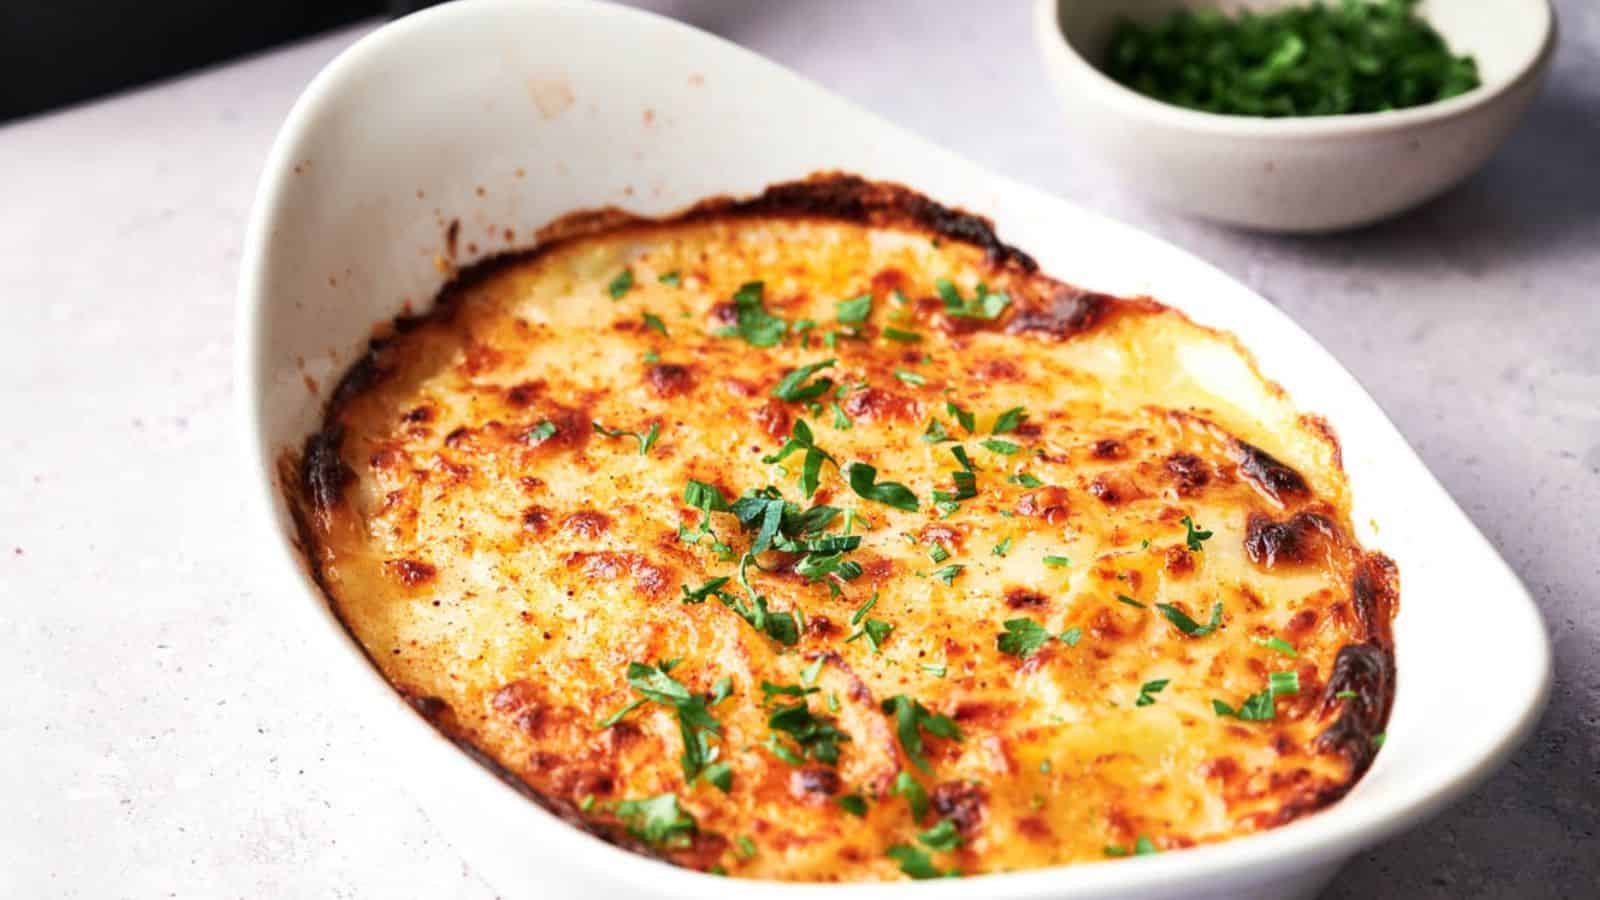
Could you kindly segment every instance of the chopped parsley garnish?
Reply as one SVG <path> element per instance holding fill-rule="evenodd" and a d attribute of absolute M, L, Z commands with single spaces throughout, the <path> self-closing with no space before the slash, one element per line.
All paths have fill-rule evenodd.
<path fill-rule="evenodd" d="M 541 420 L 526 433 L 526 438 L 534 443 L 540 443 L 555 435 L 557 431 L 557 426 L 552 422 L 548 420 Z"/>
<path fill-rule="evenodd" d="M 756 854 L 756 848 L 752 840 L 747 836 L 740 836 L 736 842 L 736 847 L 738 855 L 744 859 L 748 859 L 753 858 Z"/>
<path fill-rule="evenodd" d="M 1205 625 L 1200 624 L 1176 607 L 1169 604 L 1161 603 L 1155 604 L 1156 609 L 1184 634 L 1193 637 L 1202 637 L 1213 633 L 1220 625 L 1223 607 L 1219 600 L 1213 605 L 1209 622 Z"/>
<path fill-rule="evenodd" d="M 905 796 L 914 821 L 920 821 L 926 814 L 929 808 L 930 800 L 924 788 L 908 771 L 902 769 L 897 774 L 891 789 L 891 793 L 896 796 Z"/>
<path fill-rule="evenodd" d="M 915 879 L 931 879 L 949 877 L 959 877 L 959 871 L 954 869 L 942 870 L 933 864 L 930 856 L 925 852 L 912 845 L 906 844 L 896 844 L 889 847 L 885 852 L 888 857 L 896 861 L 903 873 Z"/>
<path fill-rule="evenodd" d="M 1067 567 L 1071 565 L 1071 561 L 1068 557 L 1056 555 L 1046 555 L 1042 561 L 1044 565 L 1052 567 Z"/>
<path fill-rule="evenodd" d="M 1338 699 L 1345 700 L 1356 699 L 1358 696 L 1357 692 L 1350 690 L 1341 690 L 1334 695 Z"/>
<path fill-rule="evenodd" d="M 966 567 L 961 564 L 949 564 L 931 573 L 931 577 L 942 581 L 947 585 L 953 585 L 954 580 Z"/>
<path fill-rule="evenodd" d="M 1013 455 L 1020 451 L 1021 447 L 1017 444 L 1007 441 L 995 438 L 988 438 L 980 442 L 983 447 L 998 454 L 1005 455 Z"/>
<path fill-rule="evenodd" d="M 876 604 L 878 600 L 878 594 L 874 593 L 871 597 L 853 612 L 849 621 L 852 626 L 858 625 Z"/>
<path fill-rule="evenodd" d="M 780 462 L 796 451 L 803 450 L 804 454 L 801 477 L 799 483 L 803 495 L 808 499 L 814 495 L 819 484 L 821 470 L 824 462 L 832 462 L 837 466 L 836 462 L 831 455 L 817 447 L 814 442 L 814 435 L 808 424 L 802 419 L 796 419 L 792 425 L 790 437 L 775 455 L 762 458 L 762 462 L 769 464 Z"/>
<path fill-rule="evenodd" d="M 1148 681 L 1141 685 L 1135 704 L 1138 708 L 1156 703 L 1154 695 L 1165 689 L 1170 684 L 1170 679 L 1158 679 L 1156 680 Z"/>
<path fill-rule="evenodd" d="M 919 842 L 935 851 L 950 851 L 961 845 L 961 837 L 953 821 L 946 818 L 937 822 L 934 826 L 919 833 L 917 837 Z"/>
<path fill-rule="evenodd" d="M 803 697 L 797 703 L 776 705 L 768 719 L 768 727 L 775 733 L 769 736 L 766 746 L 790 764 L 798 764 L 797 759 L 809 758 L 828 765 L 837 765 L 840 743 L 851 741 L 850 736 L 836 728 L 833 718 L 813 715 Z M 786 735 L 800 748 L 798 752 L 789 749 L 778 736 L 779 732 Z"/>
<path fill-rule="evenodd" d="M 895 482 L 877 482 L 877 468 L 865 463 L 857 462 L 850 464 L 847 471 L 848 481 L 853 491 L 860 496 L 904 511 L 915 512 L 919 507 L 916 495 L 903 485 Z"/>
<path fill-rule="evenodd" d="M 644 362 L 653 364 L 660 361 L 660 355 L 653 349 L 646 351 L 642 358 Z"/>
<path fill-rule="evenodd" d="M 1030 489 L 1042 486 L 1044 482 L 1032 475 L 1026 472 L 1022 472 L 1012 476 L 1007 479 L 1009 481 Z"/>
<path fill-rule="evenodd" d="M 835 365 L 836 359 L 830 358 L 817 363 L 800 367 L 790 372 L 772 389 L 771 394 L 784 401 L 795 402 L 812 400 L 826 393 L 834 388 L 834 381 L 824 376 L 809 384 L 804 383 L 816 373 Z"/>
<path fill-rule="evenodd" d="M 902 343 L 916 343 L 921 342 L 923 338 L 920 334 L 892 327 L 884 327 L 881 333 L 884 338 L 890 340 Z"/>
<path fill-rule="evenodd" d="M 921 386 L 926 384 L 926 378 L 921 375 L 902 368 L 897 367 L 893 373 L 896 378 L 904 383 L 914 386 Z"/>
<path fill-rule="evenodd" d="M 728 511 L 729 507 L 719 490 L 713 485 L 691 479 L 686 484 L 683 501 L 703 512 L 697 531 L 690 531 L 683 526 L 679 526 L 679 539 L 692 545 L 697 544 L 702 536 L 711 536 L 713 549 L 726 560 L 732 561 L 732 548 L 718 539 L 710 526 L 710 513 L 714 511 Z"/>
<path fill-rule="evenodd" d="M 1011 301 L 1008 295 L 1002 292 L 992 292 L 982 282 L 977 285 L 972 298 L 964 298 L 955 284 L 945 277 L 935 281 L 936 290 L 943 301 L 946 314 L 958 317 L 991 320 L 997 319 Z"/>
<path fill-rule="evenodd" d="M 850 814 L 859 818 L 864 817 L 867 811 L 867 801 L 859 794 L 854 793 L 837 796 L 835 803 Z"/>
<path fill-rule="evenodd" d="M 1021 617 L 1007 620 L 1003 623 L 1005 632 L 997 636 L 997 649 L 1001 652 L 1022 659 L 1029 657 L 1053 637 L 1047 630 L 1032 619 Z"/>
<path fill-rule="evenodd" d="M 923 753 L 924 744 L 922 732 L 957 741 L 963 739 L 960 730 L 954 721 L 945 715 L 932 713 L 919 702 L 903 693 L 882 701 L 882 711 L 895 717 L 897 734 L 901 748 L 915 766 L 925 772 L 931 771 Z"/>
<path fill-rule="evenodd" d="M 615 815 L 627 822 L 630 834 L 651 845 L 670 848 L 681 848 L 689 845 L 691 836 L 697 828 L 694 818 L 680 807 L 677 796 L 671 792 L 647 799 L 622 801 L 614 806 Z"/>
<path fill-rule="evenodd" d="M 1111 33 L 1105 73 L 1123 85 L 1164 103 L 1224 115 L 1279 117 L 1368 113 L 1425 105 L 1464 93 L 1481 84 L 1474 57 L 1454 54 L 1445 39 L 1415 10 L 1418 0 L 1382 0 L 1378 2 L 1296 4 L 1232 17 L 1212 9 L 1179 11 L 1142 23 L 1124 21 Z"/>
<path fill-rule="evenodd" d="M 681 281 L 681 276 L 679 270 L 674 270 L 663 274 L 658 277 L 659 283 L 672 287 L 676 287 L 680 285 Z"/>
<path fill-rule="evenodd" d="M 702 779 L 720 790 L 725 794 L 731 792 L 732 782 L 732 769 L 730 764 L 723 761 L 707 764 L 702 773 Z"/>
<path fill-rule="evenodd" d="M 592 793 L 584 795 L 579 804 L 580 811 L 589 812 L 594 807 L 596 799 Z"/>
<path fill-rule="evenodd" d="M 999 557 L 1005 557 L 1009 551 L 1013 540 L 1011 536 L 1007 536 L 1004 540 L 994 546 L 991 551 L 992 555 Z"/>
<path fill-rule="evenodd" d="M 607 290 L 612 300 L 619 300 L 627 294 L 634 284 L 634 277 L 630 268 L 624 268 L 608 283 Z"/>
<path fill-rule="evenodd" d="M 1293 645 L 1279 637 L 1275 636 L 1264 638 L 1252 636 L 1251 641 L 1256 644 L 1293 658 L 1298 656 L 1297 650 Z"/>
<path fill-rule="evenodd" d="M 881 645 L 894 629 L 895 625 L 878 619 L 870 618 L 862 622 L 858 629 L 847 638 L 845 643 L 850 643 L 860 638 L 865 637 L 875 653 L 881 652 Z"/>
<path fill-rule="evenodd" d="M 947 673 L 947 665 L 942 663 L 937 664 L 929 663 L 925 663 L 921 665 L 922 670 L 936 677 L 941 678 L 946 677 Z"/>
<path fill-rule="evenodd" d="M 720 336 L 739 336 L 752 346 L 761 347 L 771 347 L 780 344 L 788 330 L 788 323 L 781 318 L 771 315 L 765 308 L 763 302 L 763 282 L 756 281 L 743 284 L 735 293 L 733 299 L 735 310 L 735 325 L 720 329 L 716 333 Z"/>
<path fill-rule="evenodd" d="M 937 564 L 945 561 L 950 558 L 950 554 L 942 543 L 935 542 L 929 552 L 930 559 Z"/>
<path fill-rule="evenodd" d="M 650 330 L 654 330 L 665 336 L 669 336 L 668 330 L 661 318 L 652 313 L 644 312 L 642 316 L 645 327 Z"/>
<path fill-rule="evenodd" d="M 946 411 L 955 418 L 962 427 L 970 434 L 975 432 L 976 424 L 976 419 L 973 413 L 964 409 L 952 402 L 947 401 L 945 405 Z"/>
<path fill-rule="evenodd" d="M 1133 851 L 1133 855 L 1151 855 L 1159 852 L 1150 839 L 1142 835 L 1137 838 Z M 1121 846 L 1114 845 L 1105 847 L 1103 851 L 1106 856 L 1117 857 L 1124 857 L 1129 855 L 1129 850 Z"/>
<path fill-rule="evenodd" d="M 1027 415 L 1024 407 L 1019 406 L 1004 411 L 997 419 L 991 429 L 991 434 L 998 435 L 1014 431 Z"/>
<path fill-rule="evenodd" d="M 676 662 L 662 662 L 652 666 L 632 661 L 627 668 L 627 683 L 644 699 L 674 708 L 677 712 L 684 749 L 680 760 L 687 782 L 692 783 L 708 765 L 716 760 L 717 750 L 710 740 L 722 734 L 721 726 L 709 713 L 708 702 L 721 701 L 731 690 L 731 680 L 718 684 L 715 699 L 692 693 L 682 684 L 668 674 Z"/>
<path fill-rule="evenodd" d="M 831 402 L 830 405 L 833 417 L 832 426 L 837 430 L 850 430 L 853 426 L 853 422 L 846 414 L 838 402 Z"/>
<path fill-rule="evenodd" d="M 937 444 L 954 440 L 949 434 L 943 422 L 936 418 L 932 418 L 921 435 L 923 442 Z"/>
<path fill-rule="evenodd" d="M 639 441 L 639 455 L 644 456 L 655 442 L 659 434 L 659 422 L 652 422 L 647 432 L 632 432 L 607 428 L 597 421 L 593 421 L 592 426 L 594 431 L 599 434 L 610 437 L 631 437 Z"/>
<path fill-rule="evenodd" d="M 1386 731 L 1374 734 L 1371 738 L 1371 745 L 1375 750 L 1380 748 L 1386 743 Z"/>
<path fill-rule="evenodd" d="M 1075 647 L 1081 638 L 1082 634 L 1081 628 L 1077 627 L 1072 627 L 1061 633 L 1059 639 L 1070 647 Z"/>
<path fill-rule="evenodd" d="M 813 663 L 801 671 L 800 676 L 802 685 L 810 686 L 815 683 L 827 661 L 827 656 L 818 656 Z"/>
<path fill-rule="evenodd" d="M 802 697 L 818 692 L 819 688 L 796 685 L 783 685 L 775 684 L 769 681 L 763 680 L 761 684 L 761 688 L 765 702 L 770 702 L 774 696 L 783 696 Z"/>
<path fill-rule="evenodd" d="M 1214 712 L 1220 716 L 1230 716 L 1246 721 L 1262 721 L 1275 719 L 1275 696 L 1297 694 L 1299 690 L 1298 672 L 1275 672 L 1269 674 L 1269 684 L 1266 690 L 1250 696 L 1236 709 L 1221 700 L 1213 699 L 1212 704 Z"/>
<path fill-rule="evenodd" d="M 1120 602 L 1141 609 L 1147 608 L 1145 604 L 1135 599 L 1124 594 L 1118 593 L 1115 598 Z"/>
<path fill-rule="evenodd" d="M 697 604 L 704 603 L 709 597 L 716 596 L 720 598 L 726 595 L 721 589 L 732 579 L 728 577 L 718 577 L 710 579 L 699 587 L 692 589 L 686 584 L 680 586 L 683 594 L 682 603 L 687 604 Z"/>
<path fill-rule="evenodd" d="M 835 305 L 837 322 L 848 324 L 858 324 L 866 321 L 870 314 L 873 299 L 871 294 L 867 293 L 845 300 L 837 301 Z"/>
<path fill-rule="evenodd" d="M 1186 529 L 1185 542 L 1190 551 L 1199 551 L 1203 549 L 1202 545 L 1205 540 L 1210 539 L 1213 535 L 1212 531 L 1200 529 L 1187 514 L 1180 520 Z"/>

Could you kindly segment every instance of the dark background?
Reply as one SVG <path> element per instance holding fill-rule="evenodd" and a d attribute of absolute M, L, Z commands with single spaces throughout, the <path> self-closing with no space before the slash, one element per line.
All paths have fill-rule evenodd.
<path fill-rule="evenodd" d="M 88 99 L 214 63 L 365 18 L 397 15 L 433 4 L 436 0 L 181 0 L 0 0 L 0 122 Z"/>

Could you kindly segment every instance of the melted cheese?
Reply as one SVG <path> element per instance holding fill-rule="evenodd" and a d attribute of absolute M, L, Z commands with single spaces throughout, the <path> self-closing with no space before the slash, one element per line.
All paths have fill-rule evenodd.
<path fill-rule="evenodd" d="M 1338 719 L 1352 692 L 1329 683 L 1342 646 L 1387 641 L 1393 572 L 1350 537 L 1348 487 L 1327 427 L 1295 410 L 1232 340 L 1151 301 L 1088 296 L 961 240 L 931 239 L 927 230 L 791 216 L 732 215 L 614 227 L 480 270 L 450 290 L 440 310 L 379 343 L 330 410 L 322 457 L 308 453 L 303 507 L 311 556 L 334 606 L 380 670 L 445 729 L 524 781 L 543 801 L 600 833 L 682 864 L 747 877 L 821 881 L 904 878 L 888 847 L 918 845 L 940 866 L 969 874 L 1106 859 L 1109 848 L 1182 848 L 1273 826 L 1336 799 L 1360 773 L 1365 758 L 1317 737 Z M 681 588 L 728 576 L 727 595 L 747 602 L 735 562 L 681 538 L 702 516 L 683 499 L 690 478 L 718 486 L 726 500 L 772 485 L 788 500 L 852 510 L 859 578 L 815 583 L 793 571 L 795 555 L 770 550 L 748 571 L 751 588 L 804 622 L 798 642 L 785 647 L 719 601 L 683 603 Z M 733 695 L 709 709 L 722 733 L 710 741 L 732 773 L 729 791 L 684 777 L 682 736 L 672 707 L 649 701 L 605 729 L 596 721 L 639 698 L 625 679 L 629 663 L 680 659 L 670 676 L 697 693 L 728 677 Z M 821 657 L 808 709 L 845 733 L 836 764 L 792 764 L 762 745 L 772 733 L 761 684 L 793 685 Z M 960 741 L 923 732 L 928 772 L 913 766 L 881 702 L 905 694 L 959 726 Z M 695 829 L 665 846 L 651 845 L 614 804 L 673 793 Z M 735 291 L 760 280 L 765 310 L 792 326 L 780 346 L 761 348 L 729 334 Z M 814 498 L 800 495 L 801 453 L 766 463 L 801 419 L 828 456 Z M 778 400 L 771 390 L 792 368 L 831 359 L 834 387 L 812 404 Z M 917 512 L 858 497 L 839 468 L 856 462 L 916 493 Z M 1215 712 L 1267 689 L 1271 672 L 1296 672 L 1300 693 L 1276 697 L 1274 719 L 1249 722 Z M 980 281 L 1010 297 L 994 322 L 948 315 L 937 279 L 972 297 Z M 1057 636 L 1023 659 L 999 650 L 1004 622 L 1026 618 Z M 934 490 L 952 491 L 957 446 L 976 464 L 976 495 L 947 513 L 931 502 Z M 893 785 L 904 771 L 931 793 L 934 806 L 919 823 Z M 711 513 L 712 530 L 738 556 L 753 539 L 730 513 Z M 1212 634 L 1186 636 L 1156 605 L 1169 604 L 1203 625 L 1220 602 L 1222 623 Z M 869 617 L 894 626 L 876 651 L 850 619 L 874 595 Z M 871 295 L 870 318 L 855 329 L 837 322 L 838 300 Z M 948 819 L 961 839 L 952 851 L 917 844 L 917 833 Z M 642 456 L 639 439 L 596 434 L 591 425 L 658 436 Z M 1364 571 L 1380 582 L 1376 613 L 1356 585 Z M 1016 430 L 990 435 L 1002 412 L 1027 411 Z M 1184 517 L 1212 535 L 1191 551 Z M 617 300 L 607 288 L 625 270 L 633 283 Z M 836 802 L 844 794 L 866 801 L 860 818 Z M 945 403 L 976 416 L 970 434 Z M 1292 657 L 1263 644 L 1274 637 L 1296 648 Z M 886 338 L 890 328 L 918 335 L 915 343 Z M 952 440 L 924 438 L 935 419 Z"/>

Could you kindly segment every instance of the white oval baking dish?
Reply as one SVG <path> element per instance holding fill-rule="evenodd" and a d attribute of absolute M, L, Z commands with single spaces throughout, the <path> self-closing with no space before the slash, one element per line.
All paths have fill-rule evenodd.
<path fill-rule="evenodd" d="M 1534 724 L 1547 693 L 1550 668 L 1546 631 L 1527 592 L 1351 376 L 1275 307 L 1222 273 L 1159 240 L 986 172 L 870 116 L 746 50 L 657 16 L 605 5 L 521 0 L 458 2 L 398 21 L 363 39 L 322 72 L 294 106 L 269 157 L 249 227 L 240 286 L 236 384 L 244 461 L 262 528 L 250 532 L 282 560 L 286 605 L 309 615 L 307 652 L 343 657 L 346 711 L 379 731 L 390 766 L 449 840 L 506 897 L 653 895 L 704 898 L 1001 898 L 1312 897 L 1352 854 L 1441 809 L 1489 776 Z M 709 195 L 747 193 L 826 168 L 899 182 L 992 218 L 1003 238 L 1033 254 L 1052 275 L 1106 292 L 1154 294 L 1200 321 L 1235 332 L 1303 408 L 1325 414 L 1342 439 L 1362 540 L 1394 557 L 1402 577 L 1402 601 L 1396 627 L 1398 689 L 1387 741 L 1374 766 L 1348 797 L 1326 810 L 1268 833 L 1182 852 L 955 881 L 811 886 L 730 880 L 676 868 L 613 848 L 542 811 L 434 731 L 388 687 L 335 618 L 303 567 L 277 481 L 276 462 L 316 428 L 328 389 L 361 351 L 374 324 L 426 304 L 442 283 L 447 224 L 460 221 L 454 244 L 462 262 L 526 242 L 535 228 L 566 212 L 613 204 L 646 214 L 662 214 Z"/>

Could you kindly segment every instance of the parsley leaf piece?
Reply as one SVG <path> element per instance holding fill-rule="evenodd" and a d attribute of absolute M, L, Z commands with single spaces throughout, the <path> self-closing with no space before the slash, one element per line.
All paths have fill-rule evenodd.
<path fill-rule="evenodd" d="M 1135 704 L 1138 708 L 1156 703 L 1154 695 L 1165 689 L 1170 684 L 1170 679 L 1158 679 L 1156 680 L 1148 681 L 1141 685 Z"/>
<path fill-rule="evenodd" d="M 1005 557 L 1009 551 L 1013 540 L 1011 536 L 1007 536 L 1003 541 L 993 547 L 991 551 L 992 555 L 999 557 Z"/>
<path fill-rule="evenodd" d="M 1356 699 L 1359 695 L 1355 691 L 1346 689 L 1348 690 L 1342 690 L 1336 693 L 1335 697 L 1342 700 Z"/>
<path fill-rule="evenodd" d="M 619 300 L 627 294 L 634 285 L 634 277 L 631 268 L 624 268 L 608 283 L 607 291 L 613 300 Z"/>
<path fill-rule="evenodd" d="M 1015 483 L 1030 489 L 1039 487 L 1045 484 L 1041 480 L 1026 472 L 1021 472 L 1006 479 L 1010 482 Z"/>
<path fill-rule="evenodd" d="M 1070 647 L 1075 647 L 1081 638 L 1082 634 L 1081 628 L 1077 627 L 1071 627 L 1060 634 L 1059 639 Z"/>
<path fill-rule="evenodd" d="M 930 879 L 960 876 L 957 870 L 942 870 L 935 866 L 927 853 L 911 845 L 905 844 L 895 844 L 886 849 L 886 855 L 897 862 L 902 872 L 914 879 Z"/>
<path fill-rule="evenodd" d="M 557 426 L 549 420 L 541 420 L 526 433 L 526 438 L 535 444 L 543 442 L 556 434 Z"/>
<path fill-rule="evenodd" d="M 732 780 L 732 772 L 731 765 L 724 761 L 708 764 L 702 771 L 700 778 L 725 793 L 731 792 Z"/>
<path fill-rule="evenodd" d="M 639 456 L 645 456 L 656 441 L 659 434 L 659 422 L 652 422 L 647 432 L 632 432 L 607 428 L 597 421 L 592 421 L 592 428 L 596 433 L 610 437 L 631 437 L 639 441 Z"/>
<path fill-rule="evenodd" d="M 866 321 L 870 314 L 873 299 L 871 293 L 867 293 L 848 299 L 835 302 L 837 322 L 849 324 L 857 324 Z"/>
<path fill-rule="evenodd" d="M 764 307 L 763 298 L 764 283 L 759 281 L 744 283 L 734 294 L 735 317 L 736 324 L 730 329 L 719 330 L 718 334 L 736 334 L 752 346 L 761 347 L 772 347 L 781 343 L 789 327 L 786 321 L 769 313 Z"/>
<path fill-rule="evenodd" d="M 700 586 L 691 590 L 687 584 L 680 585 L 683 595 L 682 602 L 689 605 L 704 603 L 709 597 L 714 596 L 722 597 L 725 593 L 720 589 L 729 582 L 731 578 L 723 576 L 710 579 Z"/>
<path fill-rule="evenodd" d="M 975 415 L 952 402 L 947 401 L 945 405 L 946 411 L 955 418 L 962 427 L 970 434 L 975 433 L 976 421 Z"/>
<path fill-rule="evenodd" d="M 779 399 L 791 402 L 812 400 L 833 389 L 834 383 L 831 379 L 823 377 L 808 385 L 803 383 L 817 372 L 835 366 L 837 359 L 830 358 L 820 362 L 800 367 L 790 372 L 772 389 L 771 394 Z"/>
<path fill-rule="evenodd" d="M 929 848 L 936 851 L 949 851 L 954 849 L 962 843 L 960 834 L 952 820 L 945 818 L 940 820 L 932 827 L 921 832 L 917 836 L 918 841 Z"/>
<path fill-rule="evenodd" d="M 941 678 L 946 677 L 948 669 L 946 664 L 941 663 L 937 664 L 929 663 L 925 663 L 921 665 L 922 670 L 936 677 Z"/>
<path fill-rule="evenodd" d="M 1191 637 L 1203 637 L 1212 633 L 1220 626 L 1223 605 L 1219 600 L 1213 606 L 1209 622 L 1205 625 L 1200 624 L 1176 607 L 1169 604 L 1159 603 L 1155 604 L 1156 609 L 1184 634 Z"/>
<path fill-rule="evenodd" d="M 1299 690 L 1298 672 L 1274 672 L 1269 674 L 1269 684 L 1266 690 L 1251 695 L 1236 709 L 1221 700 L 1213 699 L 1212 706 L 1215 713 L 1220 716 L 1230 716 L 1245 721 L 1263 721 L 1275 719 L 1275 697 L 1281 695 L 1298 694 Z"/>
<path fill-rule="evenodd" d="M 1002 624 L 1006 632 L 997 636 L 997 648 L 1000 652 L 1025 660 L 1052 638 L 1051 633 L 1030 618 L 1022 617 L 1007 620 Z"/>
<path fill-rule="evenodd" d="M 914 512 L 918 510 L 919 504 L 915 494 L 903 485 L 895 482 L 877 482 L 877 468 L 865 463 L 856 462 L 849 465 L 847 473 L 849 483 L 853 491 L 860 496 L 905 511 Z"/>
<path fill-rule="evenodd" d="M 598 721 L 595 727 L 601 730 L 608 728 L 620 721 L 629 713 L 648 702 L 645 698 L 637 698 L 614 713 Z"/>
<path fill-rule="evenodd" d="M 1067 567 L 1071 565 L 1071 561 L 1068 557 L 1057 555 L 1048 555 L 1043 557 L 1042 561 L 1044 565 L 1052 567 Z"/>
<path fill-rule="evenodd" d="M 802 473 L 799 484 L 804 497 L 811 498 L 819 485 L 821 469 L 824 462 L 832 462 L 837 466 L 836 460 L 829 454 L 817 447 L 814 442 L 814 435 L 808 424 L 802 419 L 796 419 L 792 426 L 791 436 L 775 455 L 762 458 L 763 463 L 770 464 L 780 462 L 795 451 L 804 449 L 805 453 L 803 460 Z"/>
<path fill-rule="evenodd" d="M 830 405 L 833 417 L 832 426 L 837 430 L 850 430 L 853 426 L 853 422 L 846 414 L 838 402 L 831 402 Z"/>
<path fill-rule="evenodd" d="M 931 418 L 921 437 L 924 442 L 932 444 L 947 442 L 954 440 L 948 433 L 943 422 L 936 418 Z"/>
<path fill-rule="evenodd" d="M 1251 641 L 1256 644 L 1293 658 L 1298 656 L 1297 650 L 1293 645 L 1279 637 L 1275 636 L 1264 638 L 1252 636 Z"/>
<path fill-rule="evenodd" d="M 1153 855 L 1159 852 L 1151 840 L 1147 836 L 1140 835 L 1135 842 L 1134 855 Z"/>
<path fill-rule="evenodd" d="M 988 438 L 980 442 L 984 448 L 1001 455 L 1013 455 L 1020 451 L 1021 447 L 1017 444 L 1007 441 L 994 438 Z"/>
<path fill-rule="evenodd" d="M 947 560 L 951 557 L 949 552 L 942 543 L 935 542 L 929 551 L 929 555 L 933 563 L 940 563 Z"/>
<path fill-rule="evenodd" d="M 905 797 L 914 821 L 920 821 L 926 814 L 930 805 L 929 797 L 922 785 L 907 771 L 902 769 L 897 774 L 891 789 L 892 795 Z"/>
<path fill-rule="evenodd" d="M 681 274 L 677 269 L 663 274 L 658 277 L 658 283 L 672 287 L 678 287 L 681 283 Z"/>
<path fill-rule="evenodd" d="M 800 748 L 799 757 L 812 759 L 828 765 L 837 765 L 840 743 L 851 741 L 850 737 L 835 726 L 834 720 L 828 717 L 820 717 L 811 712 L 803 698 L 794 704 L 781 704 L 775 707 L 769 716 L 767 724 L 773 732 L 787 734 Z M 796 765 L 791 758 L 784 759 Z M 774 740 L 773 745 L 783 746 Z"/>
<path fill-rule="evenodd" d="M 642 316 L 645 327 L 650 330 L 654 330 L 665 336 L 669 336 L 668 330 L 661 318 L 650 312 L 644 312 Z"/>
<path fill-rule="evenodd" d="M 895 717 L 897 734 L 902 750 L 915 766 L 926 773 L 930 768 L 923 754 L 923 731 L 935 736 L 951 739 L 959 742 L 962 738 L 960 730 L 954 721 L 942 714 L 933 714 L 919 702 L 905 694 L 898 694 L 881 702 L 882 711 Z"/>
<path fill-rule="evenodd" d="M 1014 431 L 1020 425 L 1027 414 L 1024 407 L 1019 406 L 1007 410 L 1000 414 L 991 429 L 991 434 L 998 435 Z"/>
<path fill-rule="evenodd" d="M 867 811 L 867 802 L 859 793 L 839 795 L 835 800 L 836 804 L 853 816 L 860 818 L 865 816 Z"/>
<path fill-rule="evenodd" d="M 1135 599 L 1124 594 L 1118 593 L 1115 598 L 1120 602 L 1141 609 L 1147 608 L 1145 604 Z"/>
<path fill-rule="evenodd" d="M 681 848 L 689 845 L 690 838 L 697 828 L 694 818 L 680 807 L 677 796 L 671 792 L 651 798 L 618 802 L 614 808 L 615 814 L 626 822 L 630 833 L 644 842 L 658 847 Z"/>
<path fill-rule="evenodd" d="M 944 304 L 946 314 L 958 317 L 979 319 L 992 321 L 997 318 L 1011 302 L 1010 297 L 1003 292 L 992 292 L 982 283 L 977 284 L 972 299 L 963 298 L 957 287 L 949 279 L 942 278 L 935 280 L 935 287 Z"/>
<path fill-rule="evenodd" d="M 1202 545 L 1205 540 L 1210 539 L 1213 535 L 1212 531 L 1200 529 L 1187 514 L 1179 520 L 1185 525 L 1186 530 L 1185 541 L 1189 551 L 1199 551 L 1203 549 Z"/>
<path fill-rule="evenodd" d="M 886 339 L 901 343 L 920 343 L 923 339 L 922 335 L 912 332 L 893 327 L 884 327 L 881 332 L 882 336 Z"/>
<path fill-rule="evenodd" d="M 845 643 L 850 643 L 864 636 L 875 653 L 880 653 L 882 644 L 894 629 L 894 625 L 879 619 L 869 618 L 862 622 L 858 630 L 845 639 Z"/>
<path fill-rule="evenodd" d="M 878 600 L 878 594 L 874 593 L 871 597 L 853 612 L 849 621 L 852 626 L 858 625 L 866 615 L 876 604 Z"/>
<path fill-rule="evenodd" d="M 926 378 L 918 373 L 912 372 L 903 368 L 897 367 L 893 373 L 896 378 L 904 383 L 914 386 L 921 386 L 926 384 Z"/>
<path fill-rule="evenodd" d="M 967 566 L 960 564 L 949 564 L 929 574 L 935 578 L 942 581 L 947 585 L 953 585 L 954 579 L 962 573 Z"/>

